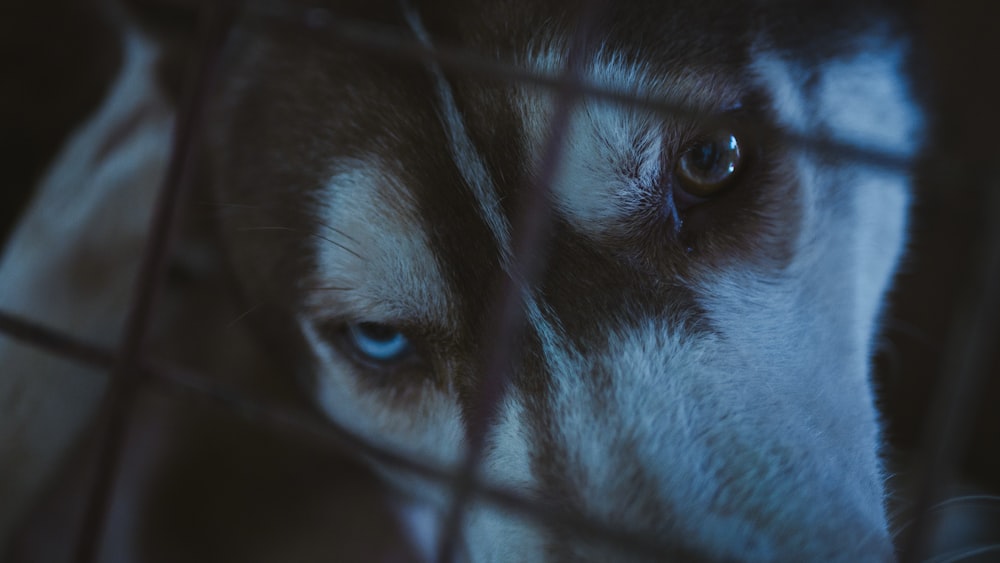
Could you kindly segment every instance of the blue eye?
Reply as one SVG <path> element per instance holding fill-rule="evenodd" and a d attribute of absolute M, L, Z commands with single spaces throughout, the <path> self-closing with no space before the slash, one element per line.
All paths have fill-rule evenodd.
<path fill-rule="evenodd" d="M 364 322 L 346 325 L 346 339 L 351 347 L 366 360 L 376 363 L 395 363 L 407 358 L 412 352 L 412 347 L 408 338 L 399 331 L 390 326 L 376 323 Z"/>

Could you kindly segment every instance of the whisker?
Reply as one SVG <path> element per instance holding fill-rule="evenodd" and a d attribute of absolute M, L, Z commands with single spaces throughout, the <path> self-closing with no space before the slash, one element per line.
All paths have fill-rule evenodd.
<path fill-rule="evenodd" d="M 245 227 L 237 230 L 245 232 L 254 231 L 283 231 L 299 233 L 319 239 L 335 246 L 354 256 L 359 259 L 363 260 L 362 255 L 344 244 L 319 234 L 290 227 L 282 226 L 271 226 L 267 227 Z"/>
<path fill-rule="evenodd" d="M 964 495 L 947 499 L 927 508 L 927 512 L 936 512 L 957 505 L 992 505 L 993 508 L 1000 510 L 1000 496 L 996 495 L 980 494 Z M 917 518 L 913 517 L 908 520 L 895 531 L 892 536 L 895 540 L 900 534 L 908 529 Z M 900 512 L 906 511 L 901 509 Z"/>
<path fill-rule="evenodd" d="M 231 203 L 208 200 L 204 200 L 199 202 L 200 205 L 215 207 L 246 209 L 259 209 L 264 208 L 264 206 L 252 204 Z"/>
<path fill-rule="evenodd" d="M 361 244 L 358 240 L 339 228 L 334 227 L 324 222 L 319 222 L 318 225 L 338 235 L 347 239 L 356 244 Z"/>
<path fill-rule="evenodd" d="M 967 559 L 976 556 L 992 552 L 1000 552 L 1000 544 L 991 544 L 970 548 L 963 552 L 945 554 L 928 559 L 926 563 L 953 563 Z"/>
<path fill-rule="evenodd" d="M 352 291 L 357 288 L 348 287 L 330 286 L 324 287 L 306 287 L 301 289 L 309 291 Z"/>
<path fill-rule="evenodd" d="M 203 200 L 200 204 L 209 206 L 239 209 L 262 209 L 266 208 L 270 209 L 273 207 L 253 204 L 238 203 Z M 327 223 L 322 221 L 317 221 L 317 225 L 356 244 L 360 244 L 358 240 L 346 232 Z"/>
<path fill-rule="evenodd" d="M 997 507 L 1000 507 L 1000 495 L 978 494 L 973 494 L 971 495 L 964 495 L 947 499 L 933 506 L 940 507 L 960 503 L 973 503 L 971 502 L 988 504 L 992 503 L 996 503 Z"/>
<path fill-rule="evenodd" d="M 258 309 L 261 305 L 261 302 L 252 306 L 242 313 L 235 318 L 226 325 L 226 329 L 230 329 L 245 318 Z"/>
<path fill-rule="evenodd" d="M 245 232 L 256 231 L 281 231 L 298 232 L 302 232 L 298 229 L 289 227 L 279 226 L 269 226 L 265 227 L 247 227 L 236 229 L 239 231 Z"/>

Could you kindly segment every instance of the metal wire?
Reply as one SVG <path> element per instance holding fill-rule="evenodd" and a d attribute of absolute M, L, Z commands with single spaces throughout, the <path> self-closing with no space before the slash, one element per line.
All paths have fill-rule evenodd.
<path fill-rule="evenodd" d="M 212 2 L 208 16 L 208 28 L 204 36 L 206 41 L 189 103 L 180 112 L 171 156 L 163 186 L 155 206 L 152 223 L 131 306 L 126 319 L 124 338 L 111 374 L 111 381 L 101 416 L 103 421 L 99 444 L 96 477 L 87 501 L 75 557 L 79 563 L 90 563 L 97 560 L 110 503 L 112 489 L 117 479 L 120 458 L 130 416 L 137 392 L 142 383 L 141 361 L 146 337 L 151 327 L 153 307 L 158 290 L 166 272 L 176 215 L 193 162 L 192 155 L 211 78 L 215 76 L 215 67 L 236 12 L 234 3 L 221 1 Z"/>
<path fill-rule="evenodd" d="M 237 388 L 148 359 L 142 360 L 134 369 L 143 375 L 144 389 L 177 394 L 218 405 L 222 410 L 274 428 L 310 438 L 330 448 L 352 452 L 435 483 L 452 484 L 467 479 L 470 497 L 528 518 L 542 525 L 568 530 L 575 535 L 620 549 L 635 556 L 659 558 L 679 555 L 678 549 L 641 534 L 611 526 L 586 516 L 542 504 L 521 494 L 484 482 L 477 475 L 464 475 L 464 468 L 445 467 L 372 443 L 333 421 L 320 421 L 299 411 L 250 399 Z M 116 364 L 115 352 L 85 342 L 17 316 L 0 311 L 0 332 L 24 343 L 95 368 L 112 369 Z"/>
<path fill-rule="evenodd" d="M 457 546 L 461 543 L 461 524 L 465 509 L 475 492 L 474 481 L 483 457 L 489 431 L 511 384 L 509 369 L 512 358 L 517 356 L 516 345 L 525 316 L 525 296 L 530 295 L 546 261 L 551 213 L 549 195 L 562 159 L 562 153 L 572 110 L 580 96 L 579 86 L 582 73 L 580 66 L 589 36 L 606 4 L 599 0 L 590 0 L 581 7 L 575 34 L 557 93 L 547 141 L 542 149 L 534 184 L 525 194 L 516 215 L 510 264 L 506 266 L 506 274 L 492 303 L 497 304 L 492 316 L 498 321 L 488 324 L 482 341 L 489 343 L 480 364 L 481 379 L 468 427 L 468 449 L 457 480 L 453 483 L 451 504 L 446 513 L 440 536 L 438 551 L 440 563 L 448 563 L 455 559 Z M 445 80 L 438 68 L 439 80 Z M 433 51 L 433 44 L 424 44 Z"/>
<path fill-rule="evenodd" d="M 256 5 L 247 7 L 245 24 L 272 25 L 277 21 L 286 23 L 292 31 L 328 32 L 344 43 L 374 53 L 388 55 L 402 60 L 440 65 L 442 69 L 460 71 L 468 76 L 534 85 L 558 92 L 570 87 L 579 97 L 647 110 L 657 115 L 695 120 L 707 127 L 732 125 L 727 118 L 677 101 L 602 85 L 574 75 L 546 74 L 515 65 L 509 62 L 491 59 L 462 48 L 445 44 L 426 45 L 393 27 L 354 18 L 337 16 L 325 9 L 282 9 L 274 4 L 265 8 Z M 914 167 L 915 159 L 893 147 L 863 146 L 811 132 L 780 129 L 759 120 L 749 119 L 744 125 L 746 130 L 762 138 L 772 138 L 805 153 L 819 155 L 832 161 L 847 161 L 857 165 L 868 166 L 898 173 L 909 173 Z"/>
<path fill-rule="evenodd" d="M 719 118 L 667 100 L 653 99 L 586 82 L 571 62 L 565 75 L 545 75 L 477 56 L 460 48 L 424 43 L 405 34 L 365 22 L 339 18 L 324 10 L 261 10 L 258 6 L 246 14 L 248 24 L 281 21 L 296 27 L 331 34 L 356 47 L 478 76 L 532 84 L 556 90 L 558 97 L 553 125 L 541 162 L 536 189 L 529 190 L 516 225 L 512 266 L 496 298 L 498 321 L 485 341 L 492 342 L 482 361 L 483 382 L 476 417 L 470 422 L 468 455 L 459 468 L 442 468 L 372 444 L 333 423 L 318 423 L 291 410 L 252 401 L 238 391 L 197 376 L 153 364 L 144 356 L 143 344 L 150 325 L 153 306 L 173 234 L 172 225 L 201 118 L 202 104 L 215 73 L 214 66 L 236 13 L 237 1 L 218 1 L 208 4 L 214 10 L 189 104 L 181 114 L 170 166 L 156 210 L 121 349 L 111 352 L 0 311 L 0 333 L 87 364 L 112 369 L 112 383 L 105 409 L 106 422 L 96 482 L 92 487 L 76 553 L 76 562 L 91 563 L 97 558 L 124 437 L 137 390 L 151 386 L 213 402 L 222 409 L 356 452 L 434 482 L 451 485 L 455 493 L 441 538 L 441 561 L 451 561 L 459 539 L 462 512 L 473 498 L 533 519 L 646 557 L 678 556 L 677 550 L 654 539 L 548 506 L 480 481 L 476 473 L 491 418 L 509 383 L 505 367 L 523 317 L 523 300 L 545 259 L 529 250 L 544 247 L 549 215 L 546 194 L 558 164 L 571 106 L 583 97 L 636 106 L 661 114 L 699 119 L 711 123 Z M 957 321 L 946 362 L 950 373 L 958 374 L 949 397 L 938 402 L 935 427 L 940 429 L 927 444 L 929 470 L 924 474 L 917 516 L 904 557 L 906 561 L 916 561 L 926 553 L 925 541 L 934 525 L 931 507 L 938 499 L 963 445 L 951 441 L 968 432 L 968 415 L 962 408 L 981 386 L 985 370 L 980 359 L 996 339 L 997 291 L 1000 286 L 1000 232 L 995 221 L 992 235 L 986 243 L 977 293 L 966 311 Z M 912 159 L 887 147 L 861 147 L 801 132 L 776 130 L 758 122 L 755 126 L 800 150 L 899 172 L 911 170 Z M 1000 188 L 991 185 L 995 208 L 1000 215 Z M 599 12 L 594 1 L 585 19 Z"/>

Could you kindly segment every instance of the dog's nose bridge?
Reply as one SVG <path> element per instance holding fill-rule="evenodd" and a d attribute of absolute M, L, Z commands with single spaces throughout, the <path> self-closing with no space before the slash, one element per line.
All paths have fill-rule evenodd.
<path fill-rule="evenodd" d="M 877 490 L 880 477 L 876 466 L 842 479 L 843 471 L 831 468 L 850 462 L 822 445 L 822 436 L 811 430 L 802 409 L 785 395 L 774 396 L 763 375 L 727 370 L 701 344 L 672 336 L 669 330 L 652 326 L 610 338 L 607 350 L 595 350 L 563 365 L 564 372 L 553 372 L 546 415 L 549 432 L 533 447 L 545 449 L 545 462 L 534 467 L 545 491 L 585 514 L 619 529 L 648 534 L 697 552 L 710 548 L 711 560 L 781 560 L 815 556 L 827 561 L 886 561 L 892 556 L 883 516 L 868 509 L 867 489 Z"/>
<path fill-rule="evenodd" d="M 688 428 L 675 434 L 658 431 L 653 420 L 636 418 L 630 424 L 611 429 L 622 422 L 595 422 L 587 438 L 581 428 L 576 445 L 565 445 L 564 473 L 547 477 L 546 482 L 564 493 L 570 488 L 570 506 L 612 528 L 655 538 L 679 552 L 705 555 L 691 560 L 720 561 L 824 560 L 835 561 L 889 561 L 892 551 L 880 514 L 867 513 L 851 499 L 850 483 L 821 483 L 825 472 L 811 459 L 799 459 L 793 450 L 763 440 L 756 444 L 747 439 L 729 441 L 705 428 L 707 423 L 688 418 Z M 607 561 L 634 560 L 609 549 Z M 588 553 L 587 548 L 570 547 L 574 557 Z M 662 437 L 658 446 L 647 446 L 650 435 Z M 671 417 L 677 421 L 689 415 Z M 593 411 L 588 418 L 598 420 Z"/>

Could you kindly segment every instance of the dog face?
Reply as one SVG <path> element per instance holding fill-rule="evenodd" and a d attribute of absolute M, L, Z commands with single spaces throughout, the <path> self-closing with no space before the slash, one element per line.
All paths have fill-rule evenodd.
<path fill-rule="evenodd" d="M 496 297 L 518 256 L 516 227 L 533 190 L 544 189 L 551 220 L 539 249 L 545 265 L 524 297 L 524 321 L 506 363 L 511 380 L 485 440 L 483 478 L 613 526 L 651 535 L 687 554 L 709 559 L 882 561 L 891 558 L 868 365 L 880 307 L 903 243 L 908 182 L 902 174 L 810 151 L 773 131 L 791 131 L 797 139 L 829 139 L 911 153 L 920 122 L 900 74 L 904 53 L 889 26 L 866 11 L 810 13 L 784 3 L 640 2 L 604 7 L 579 50 L 573 48 L 579 9 L 573 2 L 440 2 L 402 10 L 394 3 L 329 3 L 330 15 L 386 26 L 414 40 L 455 46 L 484 59 L 552 77 L 571 67 L 587 83 L 616 92 L 681 105 L 694 113 L 666 114 L 612 100 L 582 97 L 563 112 L 558 90 L 407 61 L 344 44 L 333 33 L 256 25 L 241 31 L 229 61 L 232 74 L 217 98 L 211 145 L 224 234 L 237 273 L 252 299 L 277 311 L 306 349 L 293 369 L 306 375 L 317 402 L 330 417 L 375 442 L 437 462 L 455 464 L 465 451 L 496 315 Z M 626 556 L 476 503 L 464 520 L 465 555 L 471 560 L 607 560 Z M 449 494 L 384 469 L 385 476 L 436 507 Z"/>

